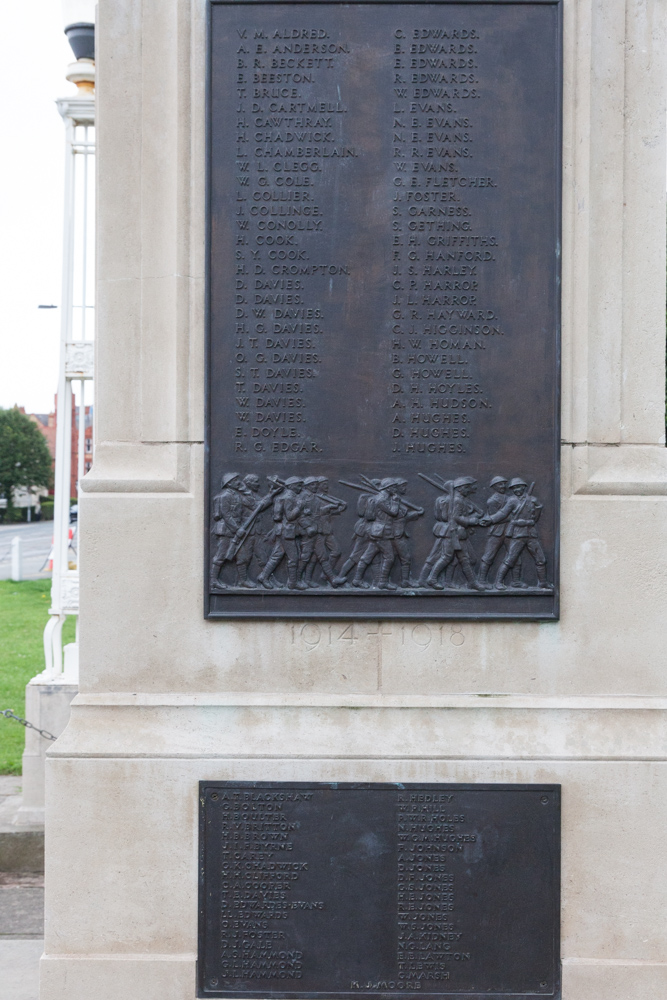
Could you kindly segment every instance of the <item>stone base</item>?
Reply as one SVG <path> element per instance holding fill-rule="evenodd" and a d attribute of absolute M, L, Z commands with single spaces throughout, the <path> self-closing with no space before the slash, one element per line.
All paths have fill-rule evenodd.
<path fill-rule="evenodd" d="M 58 737 L 64 730 L 69 720 L 71 702 L 79 689 L 76 683 L 61 681 L 46 681 L 39 675 L 30 681 L 26 687 L 26 717 L 33 725 Z M 44 772 L 46 751 L 52 743 L 33 729 L 26 729 L 26 741 L 22 761 L 22 780 L 23 798 L 13 823 L 21 827 L 44 827 Z"/>
<path fill-rule="evenodd" d="M 175 705 L 128 706 L 95 705 L 95 697 L 82 694 L 72 712 L 72 722 L 47 761 L 49 923 L 42 966 L 42 1000 L 77 1000 L 94 994 L 97 1000 L 120 1000 L 129 997 L 192 1000 L 196 991 L 199 780 L 558 783 L 562 785 L 562 941 L 564 1000 L 653 1000 L 667 991 L 663 928 L 667 913 L 667 874 L 661 865 L 666 814 L 667 761 L 657 759 L 656 746 L 664 740 L 665 713 L 663 701 L 618 699 L 615 708 L 580 699 L 577 708 L 564 699 L 523 707 L 504 707 L 502 698 L 490 699 L 489 707 L 448 707 L 444 704 L 418 708 L 333 706 L 247 705 L 241 695 L 234 705 Z"/>
<path fill-rule="evenodd" d="M 195 993 L 196 958 L 193 954 L 173 955 L 156 954 L 147 956 L 105 954 L 93 957 L 86 956 L 61 958 L 45 955 L 41 962 L 41 1000 L 57 1000 L 66 995 L 69 1000 L 88 1000 L 92 995 L 98 1000 L 139 997 L 143 1000 L 191 1000 Z M 667 963 L 565 960 L 563 964 L 563 997 L 567 1000 L 656 1000 L 667 995 Z"/>
<path fill-rule="evenodd" d="M 31 873 L 44 871 L 44 825 L 24 826 L 18 829 L 16 823 L 21 804 L 21 778 L 17 776 L 1 776 L 0 781 L 0 873 Z"/>

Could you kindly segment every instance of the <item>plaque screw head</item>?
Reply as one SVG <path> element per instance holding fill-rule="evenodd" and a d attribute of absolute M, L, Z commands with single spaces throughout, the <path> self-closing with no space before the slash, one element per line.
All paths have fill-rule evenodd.
<path fill-rule="evenodd" d="M 211 798 L 213 800 L 217 800 L 218 798 L 218 794 L 216 793 L 212 793 Z"/>
<path fill-rule="evenodd" d="M 547 982 L 545 981 L 543 981 L 539 983 L 541 989 L 542 988 L 546 988 L 547 986 Z"/>
<path fill-rule="evenodd" d="M 218 979 L 216 978 L 212 979 L 211 978 L 209 985 L 212 987 L 217 987 L 218 985 Z"/>
<path fill-rule="evenodd" d="M 546 796 L 542 796 L 540 800 L 543 805 L 544 805 L 548 804 L 549 800 L 548 796 L 544 795 Z"/>

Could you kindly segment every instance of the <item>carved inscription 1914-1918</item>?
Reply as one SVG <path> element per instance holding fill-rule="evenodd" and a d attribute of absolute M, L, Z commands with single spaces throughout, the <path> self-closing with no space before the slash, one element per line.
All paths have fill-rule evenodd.
<path fill-rule="evenodd" d="M 206 590 L 209 617 L 556 617 L 558 583 L 560 4 L 551 0 L 419 3 L 212 2 L 209 23 L 208 454 Z"/>
<path fill-rule="evenodd" d="M 493 785 L 204 782 L 200 783 L 200 856 L 199 995 L 235 998 L 352 998 L 360 995 L 457 1000 L 490 995 L 510 1000 L 534 996 L 560 997 L 559 928 L 560 786 L 551 785 Z"/>

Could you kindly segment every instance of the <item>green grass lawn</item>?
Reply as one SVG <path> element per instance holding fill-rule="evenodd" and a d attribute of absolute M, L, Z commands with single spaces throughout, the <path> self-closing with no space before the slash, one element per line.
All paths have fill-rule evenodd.
<path fill-rule="evenodd" d="M 25 718 L 25 686 L 29 680 L 44 669 L 43 631 L 47 621 L 50 602 L 50 581 L 28 581 L 17 583 L 10 581 L 0 581 L 0 710 L 8 708 Z M 0 774 L 20 774 L 25 730 L 16 722 L 0 716 Z M 63 629 L 63 644 L 74 641 L 75 633 L 75 617 L 68 617 Z"/>

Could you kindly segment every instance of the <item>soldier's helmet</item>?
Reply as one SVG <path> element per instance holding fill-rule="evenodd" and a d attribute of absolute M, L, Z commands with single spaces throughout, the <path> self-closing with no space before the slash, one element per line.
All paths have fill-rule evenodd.
<path fill-rule="evenodd" d="M 221 485 L 223 489 L 233 483 L 235 480 L 240 481 L 240 475 L 237 473 L 226 473 L 222 478 Z"/>
<path fill-rule="evenodd" d="M 298 485 L 304 485 L 304 480 L 299 477 L 290 477 L 285 480 L 285 486 L 289 488 Z"/>
<path fill-rule="evenodd" d="M 517 477 L 510 480 L 509 484 L 508 484 L 510 488 L 521 486 L 527 487 L 528 483 Z"/>
<path fill-rule="evenodd" d="M 379 487 L 382 491 L 388 489 L 395 484 L 395 480 L 391 477 L 386 477 L 380 481 Z"/>
<path fill-rule="evenodd" d="M 495 486 L 504 484 L 508 484 L 508 481 L 506 477 L 496 476 L 491 479 L 490 484 L 490 488 Z"/>
<path fill-rule="evenodd" d="M 303 479 L 303 484 L 307 487 L 312 485 L 317 486 L 321 482 L 321 478 L 316 476 L 310 476 Z"/>
<path fill-rule="evenodd" d="M 464 476 L 458 478 L 453 481 L 452 485 L 455 490 L 463 486 L 468 485 L 475 485 L 477 481 L 475 478 L 468 476 Z"/>
<path fill-rule="evenodd" d="M 381 488 L 381 482 L 383 482 L 379 479 L 371 479 L 370 481 L 373 486 L 377 489 Z"/>

